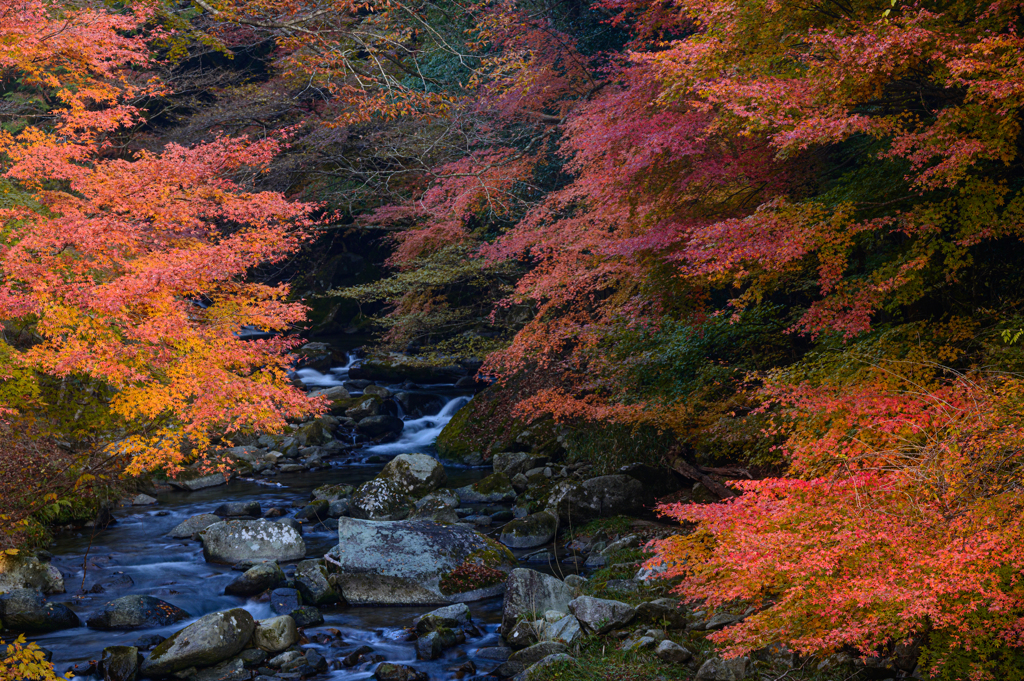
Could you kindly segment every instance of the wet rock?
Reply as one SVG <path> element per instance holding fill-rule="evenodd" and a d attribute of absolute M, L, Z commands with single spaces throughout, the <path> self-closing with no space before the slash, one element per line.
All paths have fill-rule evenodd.
<path fill-rule="evenodd" d="M 328 515 L 329 519 L 337 519 L 349 514 L 351 507 L 351 503 L 349 499 L 338 499 L 340 500 L 331 501 L 328 508 Z"/>
<path fill-rule="evenodd" d="M 353 485 L 339 484 L 333 485 L 324 485 L 317 488 L 311 493 L 311 501 L 325 500 L 330 502 L 347 497 L 354 491 Z"/>
<path fill-rule="evenodd" d="M 267 666 L 273 668 L 281 668 L 303 657 L 302 653 L 295 650 L 284 652 L 272 658 L 267 662 Z"/>
<path fill-rule="evenodd" d="M 154 505 L 158 503 L 157 499 L 149 495 L 140 493 L 131 498 L 131 506 L 147 506 Z"/>
<path fill-rule="evenodd" d="M 223 518 L 213 514 L 200 514 L 191 517 L 179 524 L 168 533 L 169 537 L 181 539 L 190 538 L 195 534 L 215 523 L 223 522 Z"/>
<path fill-rule="evenodd" d="M 692 657 L 692 653 L 686 648 L 670 640 L 667 639 L 660 642 L 655 650 L 655 655 L 664 662 L 676 664 L 681 664 L 689 661 Z"/>
<path fill-rule="evenodd" d="M 253 636 L 253 643 L 259 648 L 270 654 L 279 653 L 298 643 L 299 637 L 295 620 L 289 614 L 257 621 Z"/>
<path fill-rule="evenodd" d="M 271 610 L 277 614 L 286 615 L 299 608 L 302 604 L 302 599 L 298 590 L 293 588 L 277 588 L 272 591 L 270 595 Z"/>
<path fill-rule="evenodd" d="M 522 619 L 533 619 L 549 610 L 568 612 L 570 602 L 575 596 L 573 589 L 557 578 L 536 571 L 518 567 L 510 572 L 506 582 L 506 589 L 503 607 L 501 631 L 505 633 L 510 632 L 517 622 Z"/>
<path fill-rule="evenodd" d="M 262 510 L 258 501 L 245 501 L 243 502 L 227 502 L 219 506 L 214 510 L 213 514 L 220 517 L 246 517 L 259 518 L 262 514 Z"/>
<path fill-rule="evenodd" d="M 277 586 L 285 581 L 284 572 L 276 562 L 267 562 L 251 567 L 225 587 L 224 594 L 246 597 L 256 595 Z"/>
<path fill-rule="evenodd" d="M 308 605 L 304 605 L 294 609 L 291 613 L 291 617 L 295 620 L 297 627 L 302 628 L 312 626 L 316 626 L 324 623 L 324 618 L 321 612 L 314 606 Z"/>
<path fill-rule="evenodd" d="M 243 650 L 237 657 L 243 664 L 246 669 L 253 669 L 258 667 L 264 663 L 269 657 L 268 653 L 257 647 Z"/>
<path fill-rule="evenodd" d="M 346 667 L 352 667 L 360 663 L 365 656 L 374 652 L 370 646 L 363 645 L 342 659 L 342 664 Z"/>
<path fill-rule="evenodd" d="M 35 557 L 21 554 L 11 555 L 0 553 L 0 592 L 24 588 L 35 589 L 45 594 L 65 593 L 64 581 L 61 573 L 56 567 Z"/>
<path fill-rule="evenodd" d="M 581 483 L 568 481 L 557 484 L 548 499 L 548 510 L 557 514 L 561 521 L 577 523 L 595 518 L 635 514 L 641 510 L 644 493 L 643 485 L 637 479 L 624 475 L 610 475 L 588 479 Z"/>
<path fill-rule="evenodd" d="M 103 649 L 99 665 L 102 672 L 104 681 L 135 681 L 139 671 L 140 660 L 139 649 L 133 646 L 110 646 Z"/>
<path fill-rule="evenodd" d="M 538 547 L 546 544 L 553 540 L 557 528 L 558 520 L 553 514 L 543 511 L 523 518 L 509 521 L 502 529 L 499 541 L 509 547 L 521 549 Z"/>
<path fill-rule="evenodd" d="M 195 491 L 211 487 L 227 484 L 230 476 L 222 473 L 202 474 L 186 468 L 177 478 L 167 480 L 170 485 L 186 491 Z"/>
<path fill-rule="evenodd" d="M 431 660 L 441 657 L 446 650 L 466 640 L 464 634 L 460 637 L 461 632 L 456 633 L 452 628 L 441 627 L 420 636 L 416 643 L 418 659 Z"/>
<path fill-rule="evenodd" d="M 244 561 L 258 562 L 272 560 L 285 561 L 301 559 L 305 556 L 306 547 L 301 535 L 292 528 L 282 523 L 263 520 L 230 520 L 211 525 L 199 533 L 203 546 L 204 558 L 209 562 L 232 564 Z"/>
<path fill-rule="evenodd" d="M 443 466 L 437 459 L 425 454 L 401 454 L 390 461 L 382 470 L 378 478 L 393 480 L 407 493 L 419 498 L 444 486 L 447 482 L 447 477 Z"/>
<path fill-rule="evenodd" d="M 478 589 L 454 593 L 442 592 L 441 580 L 464 564 L 505 571 L 515 565 L 515 558 L 508 549 L 467 527 L 456 525 L 443 525 L 426 521 L 375 522 L 342 517 L 339 521 L 339 544 L 327 556 L 343 596 L 351 605 L 408 605 L 445 604 L 470 598 L 483 598 L 501 593 L 502 583 L 481 582 Z"/>
<path fill-rule="evenodd" d="M 358 422 L 364 419 L 379 415 L 381 400 L 378 398 L 368 397 L 355 406 L 348 408 L 345 412 L 345 416 Z"/>
<path fill-rule="evenodd" d="M 139 650 L 148 651 L 154 648 L 165 640 L 166 640 L 166 637 L 154 634 L 141 637 L 135 641 L 132 645 L 138 648 Z"/>
<path fill-rule="evenodd" d="M 512 649 L 504 646 L 496 646 L 494 647 L 487 647 L 478 649 L 475 654 L 477 658 L 501 662 L 508 660 L 512 653 Z"/>
<path fill-rule="evenodd" d="M 175 633 L 158 646 L 143 664 L 141 674 L 149 676 L 164 676 L 193 667 L 206 667 L 214 665 L 238 654 L 249 643 L 255 628 L 255 622 L 247 611 L 239 608 L 207 615 Z"/>
<path fill-rule="evenodd" d="M 456 490 L 462 503 L 497 503 L 514 501 L 517 495 L 508 476 L 503 473 L 495 473 L 474 484 L 459 488 Z"/>
<path fill-rule="evenodd" d="M 422 454 L 402 454 L 391 460 L 374 479 L 362 485 L 352 494 L 350 512 L 351 517 L 370 520 L 399 520 L 408 517 L 415 499 L 422 497 L 446 483 L 447 479 L 442 465 L 435 458 Z"/>
<path fill-rule="evenodd" d="M 167 626 L 181 620 L 189 617 L 189 613 L 178 607 L 154 597 L 141 595 L 130 595 L 118 598 L 106 604 L 100 612 L 88 618 L 86 624 L 91 628 L 103 630 L 126 630 Z"/>
<path fill-rule="evenodd" d="M 301 522 L 311 522 L 322 521 L 328 519 L 331 503 L 326 500 L 317 500 L 309 504 L 296 513 L 295 519 Z"/>
<path fill-rule="evenodd" d="M 0 595 L 0 619 L 7 629 L 30 634 L 41 634 L 64 629 L 78 627 L 81 623 L 77 615 L 63 603 L 46 603 L 42 593 L 34 589 L 21 588 L 11 590 Z"/>
<path fill-rule="evenodd" d="M 294 578 L 297 588 L 301 594 L 303 602 L 315 605 L 322 605 L 336 603 L 340 600 L 339 594 L 329 582 L 326 568 L 323 560 L 305 560 L 297 564 Z"/>
<path fill-rule="evenodd" d="M 471 614 L 468 606 L 463 603 L 459 603 L 432 611 L 415 620 L 414 625 L 416 632 L 421 635 L 442 628 L 456 629 L 471 622 Z"/>
<path fill-rule="evenodd" d="M 230 660 L 223 662 L 213 667 L 200 669 L 193 673 L 186 676 L 186 681 L 250 681 L 251 675 L 251 671 L 245 668 L 244 664 L 238 657 Z"/>
<path fill-rule="evenodd" d="M 635 616 L 635 608 L 619 601 L 600 599 L 589 596 L 580 596 L 569 603 L 569 610 L 577 618 L 584 629 L 593 633 L 602 634 L 624 626 L 633 620 Z"/>
<path fill-rule="evenodd" d="M 425 673 L 408 666 L 385 662 L 378 666 L 374 673 L 374 678 L 378 681 L 429 681 L 429 675 Z"/>
<path fill-rule="evenodd" d="M 390 435 L 397 435 L 401 433 L 404 428 L 404 422 L 397 416 L 382 414 L 364 418 L 358 421 L 356 427 L 357 432 L 372 438 L 378 438 Z"/>

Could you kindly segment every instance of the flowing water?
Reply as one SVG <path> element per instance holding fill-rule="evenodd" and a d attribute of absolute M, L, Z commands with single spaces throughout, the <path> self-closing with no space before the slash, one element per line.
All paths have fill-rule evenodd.
<path fill-rule="evenodd" d="M 229 567 L 205 562 L 198 541 L 169 539 L 167 532 L 187 517 L 211 512 L 224 501 L 259 501 L 264 512 L 276 506 L 290 512 L 309 501 L 311 491 L 322 484 L 358 484 L 372 478 L 383 465 L 358 463 L 369 455 L 427 451 L 441 429 L 469 398 L 464 394 L 456 394 L 451 386 L 426 386 L 420 391 L 447 394 L 447 403 L 436 415 L 405 419 L 407 424 L 398 442 L 367 447 L 353 461 L 312 472 L 276 476 L 272 481 L 232 480 L 229 484 L 188 493 L 177 491 L 159 494 L 156 506 L 126 508 L 115 512 L 117 523 L 95 532 L 61 536 L 51 548 L 53 564 L 63 572 L 68 594 L 49 597 L 52 602 L 66 602 L 84 621 L 116 597 L 132 594 L 156 596 L 187 611 L 194 619 L 209 613 L 242 606 L 257 619 L 272 616 L 267 599 L 224 596 L 223 588 L 239 574 Z M 500 644 L 496 631 L 501 607 L 501 597 L 470 604 L 474 621 L 484 634 L 448 651 L 444 658 L 430 662 L 415 661 L 415 649 L 404 628 L 410 626 L 415 616 L 434 609 L 430 607 L 376 607 L 324 609 L 325 624 L 305 629 L 308 638 L 332 628 L 343 634 L 329 646 L 314 644 L 329 661 L 340 659 L 360 646 L 367 644 L 389 661 L 410 664 L 429 673 L 432 679 L 456 678 L 453 668 L 472 658 L 478 648 Z M 166 637 L 192 620 L 162 628 L 124 632 L 105 632 L 81 626 L 32 639 L 53 652 L 56 670 L 62 672 L 73 664 L 98 659 L 104 646 L 129 645 L 155 633 Z M 336 532 L 323 526 L 303 526 L 308 558 L 322 555 L 337 542 Z M 348 366 L 321 373 L 311 369 L 301 369 L 298 376 L 312 389 L 339 385 L 347 379 Z M 372 677 L 373 665 L 331 671 L 317 678 L 353 680 Z M 481 478 L 483 471 L 449 467 L 449 487 L 461 486 Z M 489 671 L 498 663 L 475 659 L 480 674 Z"/>

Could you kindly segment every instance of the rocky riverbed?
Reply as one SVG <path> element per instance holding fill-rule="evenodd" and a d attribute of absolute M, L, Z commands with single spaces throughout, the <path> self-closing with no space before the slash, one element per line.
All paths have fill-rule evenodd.
<path fill-rule="evenodd" d="M 292 432 L 227 449 L 222 453 L 237 465 L 233 480 L 196 474 L 131 499 L 89 528 L 60 538 L 41 560 L 8 561 L 0 588 L 0 615 L 9 632 L 22 630 L 50 652 L 59 673 L 69 669 L 80 679 L 176 678 L 185 681 L 230 681 L 317 678 L 401 680 L 526 677 L 567 657 L 582 638 L 636 625 L 639 633 L 624 644 L 657 649 L 668 664 L 684 663 L 691 654 L 651 626 L 684 628 L 686 622 L 670 598 L 637 604 L 592 596 L 582 572 L 603 566 L 616 551 L 643 542 L 639 534 L 554 543 L 573 523 L 639 512 L 667 487 L 664 472 L 637 466 L 606 476 L 590 476 L 586 466 L 566 466 L 530 451 L 501 452 L 481 467 L 444 466 L 429 453 L 432 439 L 469 395 L 453 394 L 453 386 L 379 385 L 368 379 L 349 381 L 347 366 L 323 373 L 307 367 L 304 378 L 316 389 L 334 391 L 335 415 L 302 424 Z M 636 565 L 617 588 L 635 595 L 649 574 Z M 365 421 L 384 415 L 399 420 L 402 426 L 377 434 Z"/>

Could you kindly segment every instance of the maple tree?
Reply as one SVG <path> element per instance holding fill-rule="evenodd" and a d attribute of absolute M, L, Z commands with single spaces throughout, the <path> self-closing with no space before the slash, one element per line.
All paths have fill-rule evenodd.
<path fill-rule="evenodd" d="M 280 430 L 287 421 L 316 407 L 285 379 L 292 339 L 243 340 L 237 333 L 245 327 L 284 332 L 305 318 L 302 306 L 286 301 L 287 287 L 258 283 L 247 276 L 254 266 L 286 257 L 301 244 L 311 206 L 246 188 L 287 141 L 281 138 L 222 138 L 187 148 L 171 144 L 159 151 L 118 151 L 117 134 L 143 117 L 132 100 L 162 87 L 145 76 L 150 57 L 143 25 L 152 14 L 144 4 L 133 13 L 114 13 L 102 6 L 58 7 L 45 2 L 26 1 L 7 6 L 0 15 L 0 63 L 7 81 L 50 102 L 45 127 L 20 118 L 0 134 L 6 199 L 0 213 L 4 226 L 0 248 L 0 314 L 5 319 L 2 348 L 6 418 L 24 423 L 40 437 L 57 437 L 77 453 L 65 471 L 66 486 L 90 482 L 103 461 L 117 461 L 107 476 L 163 468 L 172 473 L 209 449 L 214 437 L 240 430 Z M 17 527 L 38 504 L 29 504 L 4 521 Z"/>

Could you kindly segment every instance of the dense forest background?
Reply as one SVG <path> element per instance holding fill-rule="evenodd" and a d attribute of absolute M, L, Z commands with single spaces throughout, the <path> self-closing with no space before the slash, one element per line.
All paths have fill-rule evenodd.
<path fill-rule="evenodd" d="M 180 470 L 236 430 L 271 430 L 320 407 L 287 381 L 288 350 L 312 335 L 371 340 L 371 353 L 401 353 L 440 364 L 472 356 L 489 388 L 472 403 L 460 438 L 529 421 L 557 429 L 573 455 L 607 466 L 678 458 L 742 482 L 718 488 L 729 503 L 674 505 L 663 510 L 699 529 L 662 544 L 659 554 L 685 593 L 718 604 L 749 600 L 757 613 L 714 637 L 734 654 L 782 641 L 800 653 L 893 645 L 930 630 L 930 668 L 951 678 L 998 678 L 1018 664 L 1024 608 L 1021 487 L 1024 237 L 1021 107 L 1024 102 L 1024 4 L 1017 2 L 574 0 L 461 2 L 312 0 L 12 1 L 0 8 L 0 214 L 0 307 L 5 441 L 2 466 L 8 547 L 29 540 L 81 499 L 126 482 L 123 474 Z M 242 327 L 283 333 L 249 342 L 234 335 Z"/>

